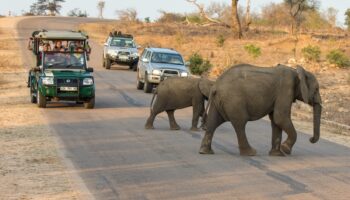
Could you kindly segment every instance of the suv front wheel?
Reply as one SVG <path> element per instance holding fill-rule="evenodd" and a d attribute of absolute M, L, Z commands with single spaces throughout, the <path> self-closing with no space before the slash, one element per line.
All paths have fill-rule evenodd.
<path fill-rule="evenodd" d="M 111 67 L 111 63 L 110 59 L 106 58 L 105 61 L 105 68 L 109 70 Z"/>
<path fill-rule="evenodd" d="M 87 109 L 93 109 L 95 105 L 95 98 L 91 98 L 89 101 L 85 102 L 84 103 L 84 107 Z"/>
<path fill-rule="evenodd" d="M 145 93 L 151 93 L 153 88 L 153 84 L 149 82 L 147 78 L 147 73 L 145 76 L 144 88 L 143 88 Z"/>

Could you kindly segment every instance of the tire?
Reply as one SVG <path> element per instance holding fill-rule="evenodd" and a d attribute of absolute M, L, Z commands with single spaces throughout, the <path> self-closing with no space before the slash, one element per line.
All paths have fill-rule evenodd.
<path fill-rule="evenodd" d="M 105 60 L 105 67 L 108 71 L 111 67 L 111 62 L 107 57 Z"/>
<path fill-rule="evenodd" d="M 85 102 L 84 103 L 84 107 L 87 109 L 93 109 L 95 105 L 95 98 L 91 98 L 89 101 Z"/>
<path fill-rule="evenodd" d="M 47 100 L 46 102 L 46 97 L 41 94 L 38 88 L 37 93 L 37 99 L 36 97 L 37 101 L 37 104 L 39 108 L 46 108 Z"/>
<path fill-rule="evenodd" d="M 30 99 L 31 103 L 36 104 L 37 102 L 37 97 L 34 95 L 33 90 L 34 89 L 30 88 Z"/>
<path fill-rule="evenodd" d="M 138 63 L 136 61 L 132 66 L 131 70 L 136 71 L 137 71 L 137 69 Z"/>
<path fill-rule="evenodd" d="M 153 84 L 148 82 L 147 75 L 145 77 L 144 87 L 143 88 L 145 93 L 151 93 L 153 88 Z"/>
<path fill-rule="evenodd" d="M 105 60 L 103 56 L 103 61 L 102 59 L 103 62 L 103 66 L 102 64 L 103 68 L 106 68 Z"/>

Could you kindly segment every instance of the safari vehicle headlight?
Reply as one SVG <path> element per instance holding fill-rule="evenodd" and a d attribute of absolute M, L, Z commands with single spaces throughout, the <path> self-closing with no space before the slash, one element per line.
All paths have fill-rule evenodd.
<path fill-rule="evenodd" d="M 52 77 L 43 77 L 42 79 L 42 83 L 45 85 L 53 85 L 54 83 L 54 78 Z"/>
<path fill-rule="evenodd" d="M 83 81 L 83 85 L 93 85 L 93 83 L 94 83 L 92 78 L 84 78 Z"/>
<path fill-rule="evenodd" d="M 188 77 L 188 73 L 186 72 L 181 72 L 180 76 L 183 77 Z"/>
<path fill-rule="evenodd" d="M 161 71 L 157 69 L 156 69 L 152 71 L 152 74 L 155 75 L 161 75 Z"/>

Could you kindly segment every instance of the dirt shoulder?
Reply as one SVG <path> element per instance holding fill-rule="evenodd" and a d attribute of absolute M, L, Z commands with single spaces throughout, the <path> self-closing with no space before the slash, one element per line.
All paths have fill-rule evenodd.
<path fill-rule="evenodd" d="M 0 199 L 78 199 L 81 194 L 75 188 L 70 174 L 58 152 L 60 147 L 54 135 L 50 131 L 45 118 L 36 105 L 30 103 L 29 98 L 29 91 L 26 85 L 27 69 L 23 67 L 23 63 L 19 55 L 21 55 L 18 43 L 21 38 L 17 38 L 16 33 L 16 23 L 22 18 L 0 18 L 0 92 L 1 90 L 0 100 Z"/>

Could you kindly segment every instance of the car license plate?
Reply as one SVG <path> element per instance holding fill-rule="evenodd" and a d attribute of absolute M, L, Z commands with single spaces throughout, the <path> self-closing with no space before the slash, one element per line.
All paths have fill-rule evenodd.
<path fill-rule="evenodd" d="M 63 91 L 77 91 L 77 87 L 60 87 L 60 90 Z"/>
<path fill-rule="evenodd" d="M 127 56 L 119 56 L 119 59 L 125 61 L 129 59 L 129 57 Z"/>

